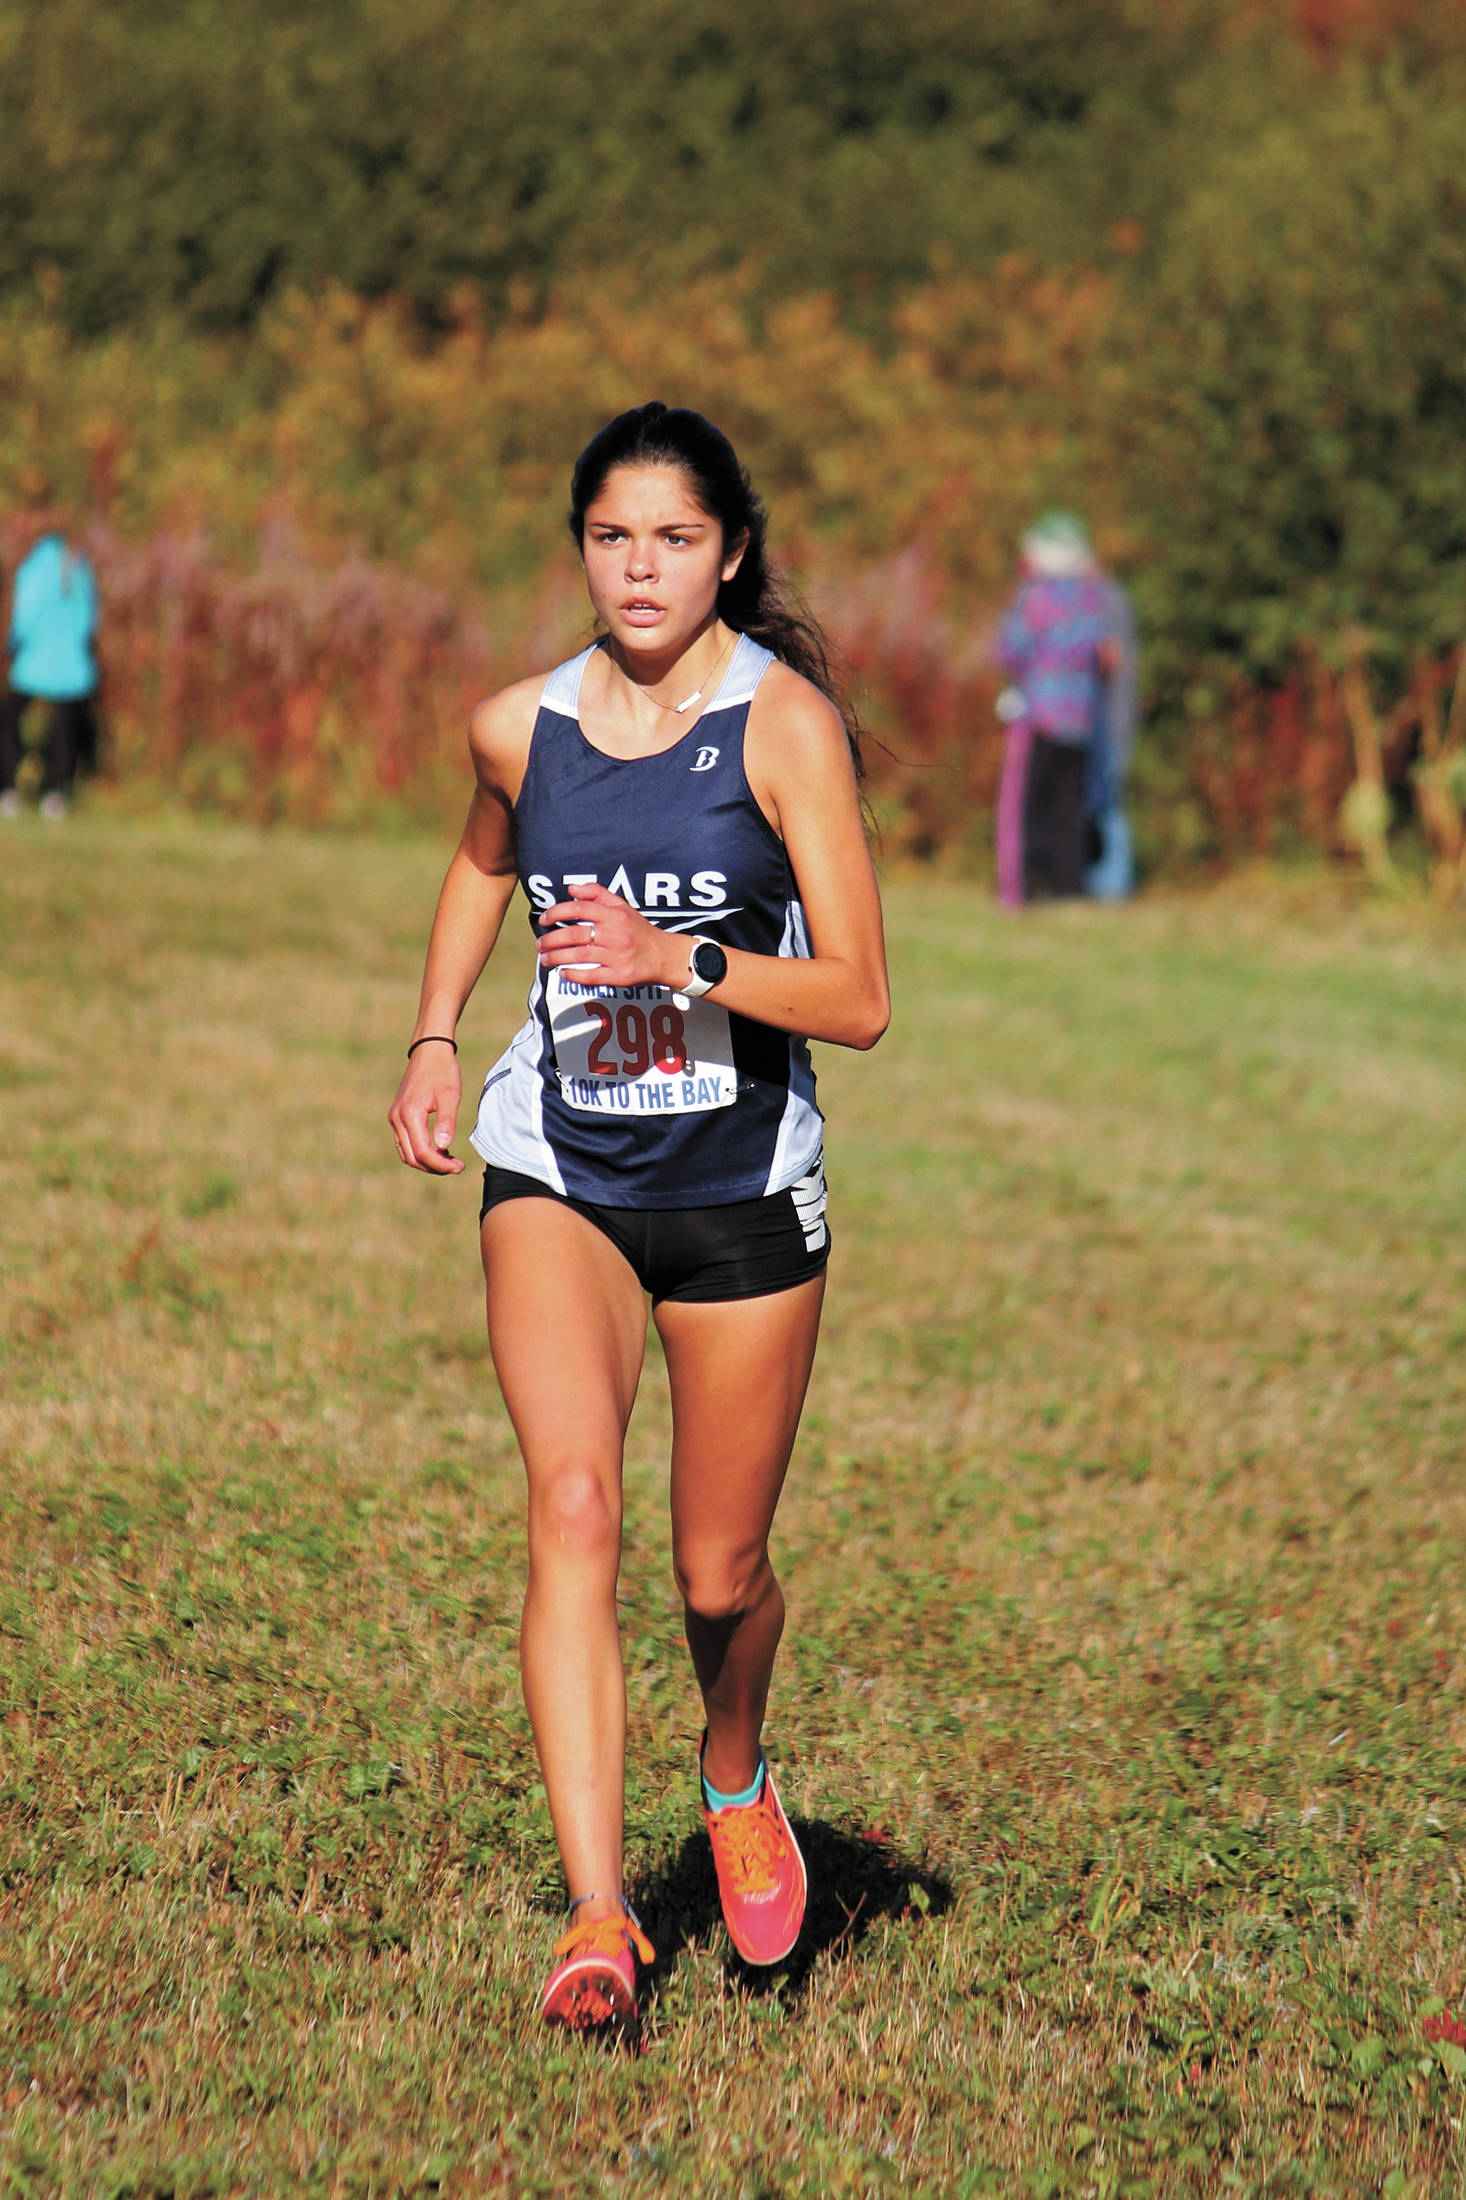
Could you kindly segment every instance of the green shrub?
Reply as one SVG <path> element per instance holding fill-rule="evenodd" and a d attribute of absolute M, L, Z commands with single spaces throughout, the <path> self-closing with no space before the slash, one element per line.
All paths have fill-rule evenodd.
<path fill-rule="evenodd" d="M 1187 689 L 1209 680 L 1278 683 L 1314 648 L 1338 663 L 1351 630 L 1368 629 L 1385 676 L 1399 682 L 1413 657 L 1460 643 L 1466 585 L 1466 187 L 1460 153 L 1466 106 L 1459 77 L 1410 79 L 1349 66 L 1326 101 L 1236 143 L 1198 178 L 1173 226 L 1154 288 L 1124 325 L 1128 387 L 1112 426 L 1126 504 L 1144 540 L 1138 578 L 1159 698 L 1178 713 Z"/>

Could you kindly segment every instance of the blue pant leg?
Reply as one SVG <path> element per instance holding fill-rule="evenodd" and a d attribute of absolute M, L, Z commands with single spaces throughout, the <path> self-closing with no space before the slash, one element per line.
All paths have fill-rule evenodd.
<path fill-rule="evenodd" d="M 1117 901 L 1130 897 L 1134 888 L 1133 849 L 1129 818 L 1117 802 L 1105 808 L 1096 820 L 1101 843 L 1101 855 L 1085 874 L 1085 891 L 1090 897 L 1108 901 Z"/>

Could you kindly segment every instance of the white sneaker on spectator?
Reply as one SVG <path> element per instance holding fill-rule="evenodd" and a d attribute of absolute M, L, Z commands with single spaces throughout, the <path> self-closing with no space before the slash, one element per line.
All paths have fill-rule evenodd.
<path fill-rule="evenodd" d="M 11 788 L 0 794 L 0 818 L 15 818 L 21 816 L 23 807 L 21 796 L 17 789 Z"/>
<path fill-rule="evenodd" d="M 64 819 L 68 814 L 70 806 L 68 797 L 60 791 L 52 790 L 41 797 L 39 811 L 42 818 L 52 821 Z"/>

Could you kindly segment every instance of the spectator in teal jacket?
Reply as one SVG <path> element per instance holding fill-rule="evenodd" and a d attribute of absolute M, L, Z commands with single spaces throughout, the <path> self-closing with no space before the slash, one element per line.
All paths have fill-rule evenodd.
<path fill-rule="evenodd" d="M 21 806 L 16 780 L 21 759 L 21 717 L 26 706 L 35 699 L 50 705 L 40 805 L 43 816 L 55 819 L 67 813 L 79 763 L 94 758 L 96 742 L 93 706 L 99 680 L 95 645 L 100 613 L 97 584 L 90 561 L 57 530 L 41 536 L 17 570 L 7 650 L 9 661 L 7 689 L 0 701 L 0 816 L 16 816 Z"/>

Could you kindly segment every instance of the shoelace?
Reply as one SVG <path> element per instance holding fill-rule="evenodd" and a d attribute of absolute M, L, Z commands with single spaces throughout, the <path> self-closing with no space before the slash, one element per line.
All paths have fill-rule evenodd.
<path fill-rule="evenodd" d="M 713 1818 L 718 1843 L 726 1848 L 730 1865 L 747 1892 L 766 1892 L 777 1884 L 779 1864 L 786 1853 L 787 1846 L 777 1814 L 770 1807 L 767 1786 L 757 1803 L 728 1811 Z"/>
<path fill-rule="evenodd" d="M 557 1959 L 581 1954 L 614 1957 L 619 1955 L 628 1941 L 645 1964 L 655 1962 L 655 1950 L 640 1928 L 628 1917 L 608 1917 L 573 1926 L 554 1946 L 553 1954 Z"/>

